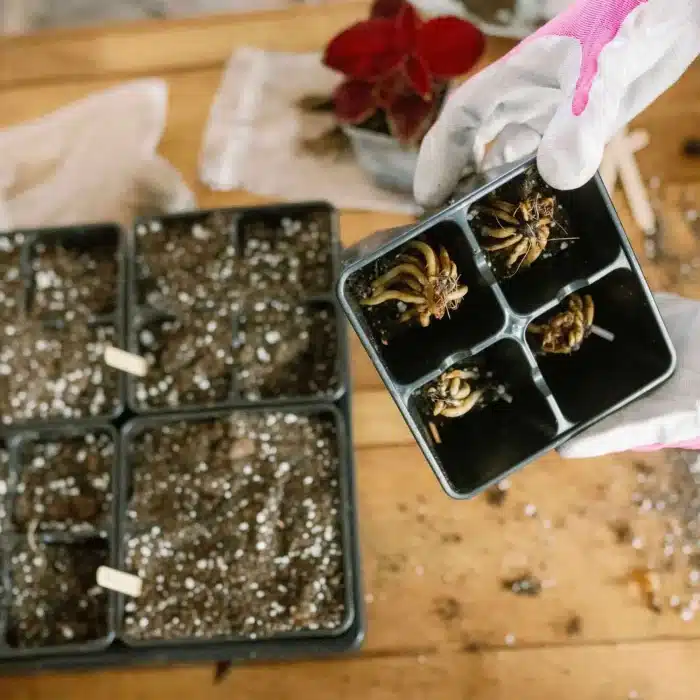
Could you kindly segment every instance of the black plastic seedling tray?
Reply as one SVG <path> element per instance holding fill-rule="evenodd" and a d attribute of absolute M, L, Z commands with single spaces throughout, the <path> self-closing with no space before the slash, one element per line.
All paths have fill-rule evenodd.
<path fill-rule="evenodd" d="M 8 447 L 8 491 L 4 502 L 8 506 L 3 520 L 1 560 L 3 564 L 0 639 L 0 671 L 13 671 L 61 668 L 83 668 L 154 663 L 287 658 L 332 654 L 354 649 L 362 639 L 364 626 L 359 577 L 359 547 L 354 504 L 355 490 L 350 427 L 346 422 L 347 398 L 339 404 L 288 406 L 271 411 L 267 409 L 242 409 L 187 413 L 131 420 L 122 428 L 120 441 L 111 425 L 79 430 L 66 429 L 18 435 Z M 154 522 L 130 523 L 127 516 L 133 490 L 133 446 L 143 432 L 181 424 L 225 424 L 233 414 L 243 420 L 252 415 L 267 417 L 278 415 L 324 419 L 333 429 L 337 467 L 335 483 L 342 577 L 343 618 L 331 629 L 302 629 L 263 636 L 252 633 L 209 638 L 137 639 L 124 628 L 130 599 L 110 592 L 105 610 L 105 631 L 99 638 L 80 642 L 18 648 L 11 635 L 12 613 L 10 558 L 19 546 L 28 550 L 31 558 L 67 545 L 79 551 L 94 547 L 96 541 L 103 543 L 106 554 L 105 564 L 119 568 L 125 566 L 126 542 L 136 534 L 150 530 Z M 21 472 L 22 453 L 28 445 L 80 439 L 88 433 L 108 433 L 120 445 L 115 454 L 111 485 L 114 496 L 102 527 L 92 532 L 73 533 L 53 530 L 36 532 L 33 546 L 12 522 Z M 290 514 L 300 504 L 289 501 Z M 195 577 L 198 572 L 193 562 L 192 572 Z M 35 554 L 31 546 L 43 548 Z M 232 544 L 222 539 L 225 548 Z"/>
<path fill-rule="evenodd" d="M 242 457 L 229 475 L 195 472 L 190 478 L 210 482 L 230 478 L 224 486 L 232 491 L 209 494 L 214 502 L 180 503 L 176 493 L 170 515 L 178 533 L 192 531 L 191 539 L 202 549 L 183 559 L 188 578 L 176 566 L 169 574 L 186 582 L 179 595 L 186 596 L 195 586 L 194 580 L 211 576 L 211 566 L 205 569 L 205 557 L 221 560 L 225 554 L 228 567 L 235 566 L 251 539 L 256 539 L 255 560 L 279 538 L 278 558 L 290 557 L 295 541 L 311 543 L 295 560 L 272 573 L 265 568 L 258 570 L 258 578 L 237 582 L 229 604 L 231 616 L 235 607 L 245 620 L 240 622 L 241 631 L 220 636 L 189 638 L 186 643 L 212 648 L 227 642 L 251 653 L 257 644 L 287 642 L 316 649 L 322 640 L 351 640 L 357 636 L 352 627 L 361 608 L 357 584 L 357 544 L 352 503 L 353 486 L 349 458 L 351 449 L 343 413 L 333 404 L 313 406 L 306 405 L 272 410 L 251 408 L 192 413 L 135 419 L 122 431 L 121 536 L 119 559 L 120 568 L 131 571 L 130 557 L 147 568 L 153 559 L 151 550 L 144 556 L 144 544 L 149 542 L 153 525 L 166 530 L 171 525 L 151 518 L 143 491 L 153 487 L 153 460 L 137 456 L 145 436 L 163 440 L 163 430 L 183 430 L 196 425 L 196 430 L 224 429 L 236 422 L 240 431 L 238 439 L 216 434 L 216 449 L 225 451 L 250 438 L 257 423 L 259 432 L 253 439 L 270 445 L 270 472 L 262 476 L 246 466 L 247 457 Z M 334 592 L 342 602 L 342 619 L 327 627 L 286 630 L 261 633 L 249 616 L 265 611 L 284 595 L 276 589 L 282 580 L 295 582 L 316 544 L 328 534 L 311 525 L 320 511 L 325 510 L 326 518 L 337 522 L 341 578 Z M 317 476 L 304 464 L 311 459 L 300 454 L 291 466 L 281 454 L 291 447 L 284 439 L 275 441 L 277 426 L 285 425 L 294 441 L 301 439 L 297 421 L 305 419 L 324 425 L 336 467 L 326 475 L 329 489 L 320 503 L 311 503 L 310 489 Z M 149 594 L 155 594 L 155 603 L 167 594 L 158 587 L 170 585 L 166 574 L 165 581 L 147 582 L 141 599 L 121 602 L 119 636 L 127 645 L 141 649 L 174 649 L 183 644 L 176 631 L 159 638 L 147 627 L 141 628 Z M 290 532 L 288 519 L 307 508 L 310 514 L 303 534 Z M 270 483 L 275 488 L 285 466 L 286 481 L 275 511 L 270 504 Z M 170 627 L 173 621 L 184 623 L 174 601 L 175 613 L 162 614 L 161 622 Z M 237 604 L 236 598 L 245 600 L 250 594 L 259 605 Z M 244 566 L 237 571 L 242 576 L 252 574 Z M 139 471 L 145 472 L 140 482 L 135 481 Z M 267 622 L 274 622 L 278 614 L 274 612 Z M 207 617 L 207 608 L 196 613 Z M 254 595 L 264 587 L 266 595 Z M 171 474 L 161 471 L 161 476 L 172 478 Z M 217 591 L 206 589 L 207 597 Z M 225 578 L 215 571 L 213 578 Z M 247 517 L 254 510 L 257 517 Z M 168 555 L 162 560 L 168 566 Z"/>
<path fill-rule="evenodd" d="M 2 385 L 0 411 L 3 426 L 14 429 L 53 425 L 88 424 L 118 418 L 126 406 L 126 380 L 120 373 L 102 365 L 102 351 L 109 343 L 123 348 L 125 329 L 125 239 L 117 225 L 100 224 L 74 227 L 21 231 L 0 235 L 0 321 L 3 339 L 0 354 L 0 381 Z M 37 369 L 48 368 L 43 377 Z M 81 274 L 80 282 L 73 278 Z"/>
<path fill-rule="evenodd" d="M 96 586 L 92 567 L 78 571 L 81 562 L 92 557 L 98 565 L 114 566 L 117 562 L 117 502 L 119 470 L 119 432 L 111 425 L 106 423 L 87 426 L 59 427 L 19 433 L 5 442 L 5 466 L 0 524 L 1 548 L 0 665 L 43 657 L 59 660 L 66 654 L 103 652 L 115 637 L 117 595 Z M 55 587 L 53 605 L 31 587 L 40 584 Z M 82 634 L 81 625 L 97 624 L 94 634 Z M 80 576 L 78 590 L 70 591 L 71 575 Z M 16 596 L 20 576 L 24 585 Z"/>
<path fill-rule="evenodd" d="M 337 290 L 342 306 L 444 490 L 454 498 L 469 498 L 663 383 L 675 370 L 676 354 L 647 284 L 599 175 L 575 191 L 553 192 L 559 204 L 553 216 L 560 234 L 553 234 L 541 257 L 525 268 L 506 268 L 493 253 L 482 248 L 485 237 L 480 209 L 496 197 L 513 201 L 513 195 L 536 175 L 534 161 L 529 160 L 480 182 L 471 192 L 413 226 L 378 233 L 348 250 Z M 375 306 L 360 305 L 360 299 L 370 297 L 369 283 L 395 265 L 409 242 L 417 240 L 445 248 L 469 290 L 457 309 L 423 327 L 417 323 L 398 323 L 400 309 L 387 312 L 388 303 Z M 591 333 L 572 354 L 543 354 L 529 327 L 565 310 L 573 294 L 590 295 L 595 303 L 595 326 L 613 334 L 612 339 Z M 494 398 L 457 417 L 435 417 L 426 393 L 447 370 L 468 370 L 490 385 Z"/>
<path fill-rule="evenodd" d="M 323 319 L 322 331 L 295 362 L 269 384 L 263 371 L 252 390 L 232 372 L 225 396 L 187 395 L 186 400 L 152 405 L 137 398 L 140 377 L 120 375 L 120 411 L 110 416 L 12 423 L 0 431 L 0 591 L 0 673 L 215 661 L 240 662 L 255 659 L 285 659 L 336 654 L 356 649 L 364 637 L 351 423 L 350 375 L 346 325 L 333 290 L 339 270 L 340 254 L 337 213 L 326 202 L 203 211 L 137 221 L 124 246 L 117 227 L 81 227 L 48 232 L 21 232 L 22 277 L 16 282 L 0 247 L 0 290 L 10 292 L 0 299 L 0 322 L 14 319 L 12 304 L 32 312 L 34 242 L 57 236 L 69 247 L 92 241 L 100 231 L 119 236 L 118 306 L 112 318 L 118 331 L 115 344 L 142 353 L 139 332 L 164 320 L 195 322 L 214 312 L 229 320 L 234 346 L 242 324 L 250 338 L 256 304 L 283 303 L 272 320 L 285 319 L 288 310 L 310 305 L 320 312 L 305 317 Z M 134 485 L 133 445 L 142 433 L 166 425 L 184 423 L 198 425 L 225 423 L 232 414 L 273 416 L 277 414 L 324 415 L 335 427 L 337 442 L 337 514 L 342 546 L 343 618 L 329 629 L 305 629 L 302 624 L 285 631 L 259 636 L 247 628 L 228 635 L 180 635 L 165 639 L 140 639 L 126 623 L 129 599 L 109 592 L 104 633 L 83 642 L 66 638 L 65 643 L 39 644 L 20 649 L 13 634 L 12 556 L 19 548 L 55 552 L 69 546 L 90 549 L 99 544 L 108 564 L 118 568 L 127 565 L 128 541 L 141 527 L 127 516 Z M 26 469 L 25 454 L 36 444 L 74 441 L 98 431 L 114 431 L 116 441 L 115 463 L 109 486 L 109 502 L 93 527 L 37 522 L 28 533 L 26 505 L 19 502 L 18 485 Z M 191 299 L 153 295 L 153 279 L 144 280 L 138 231 L 157 232 L 174 224 L 186 233 L 213 216 L 226 217 L 229 249 L 223 257 L 201 255 L 214 279 Z M 287 272 L 298 269 L 298 285 L 286 288 L 277 283 L 276 270 L 295 255 L 294 251 L 276 247 L 280 234 L 288 243 L 302 237 L 296 254 L 313 248 L 312 255 L 282 268 Z M 176 286 L 184 279 L 176 275 L 179 268 L 196 277 L 202 270 L 181 261 L 167 261 L 168 249 L 162 247 L 161 256 L 175 273 L 167 280 Z M 258 267 L 256 279 L 247 268 L 249 255 L 266 235 L 270 239 Z M 298 219 L 311 216 L 324 223 L 316 241 L 313 227 L 299 229 Z M 332 356 L 332 361 L 315 373 L 304 372 L 303 362 Z M 58 314 L 40 320 L 49 329 L 70 329 Z M 251 334 L 257 342 L 275 328 L 268 326 Z M 292 491 L 284 499 L 286 509 L 298 507 Z M 178 469 L 176 454 L 172 461 L 172 472 Z M 105 322 L 105 318 L 90 318 L 92 323 Z M 6 303 L 8 295 L 20 301 Z M 327 355 L 313 354 L 316 347 Z"/>
<path fill-rule="evenodd" d="M 129 404 L 133 412 L 142 415 L 192 409 L 294 403 L 310 400 L 337 400 L 347 389 L 343 376 L 346 348 L 342 339 L 344 319 L 332 290 L 339 271 L 340 248 L 337 215 L 326 202 L 197 211 L 136 221 L 130 269 L 128 347 L 133 352 L 165 361 L 177 372 L 190 372 L 197 383 L 192 391 L 175 391 L 172 373 L 154 382 L 131 376 L 128 381 Z M 311 339 L 303 357 L 292 359 L 276 374 L 250 379 L 251 372 L 274 361 L 275 350 L 288 340 L 292 356 L 297 337 L 285 337 L 284 329 Z M 168 333 L 186 332 L 193 326 L 203 342 L 200 356 L 179 358 L 177 353 L 168 353 Z M 156 244 L 150 251 L 144 243 L 156 235 L 165 245 L 190 246 L 194 254 L 182 253 L 174 270 L 166 251 Z M 218 335 L 234 341 L 230 352 L 215 365 L 214 355 L 206 341 L 216 344 Z M 300 376 L 299 365 L 317 369 Z M 208 267 L 200 263 L 203 255 L 211 255 Z"/>

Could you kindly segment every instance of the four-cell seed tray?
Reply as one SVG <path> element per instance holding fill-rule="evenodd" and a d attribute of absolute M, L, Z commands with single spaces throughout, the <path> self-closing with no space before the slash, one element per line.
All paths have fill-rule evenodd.
<path fill-rule="evenodd" d="M 348 250 L 338 286 L 340 303 L 444 489 L 455 498 L 469 498 L 669 379 L 675 368 L 675 352 L 647 284 L 599 175 L 577 190 L 560 192 L 547 188 L 530 160 L 483 180 L 467 194 L 413 226 L 378 233 Z"/>

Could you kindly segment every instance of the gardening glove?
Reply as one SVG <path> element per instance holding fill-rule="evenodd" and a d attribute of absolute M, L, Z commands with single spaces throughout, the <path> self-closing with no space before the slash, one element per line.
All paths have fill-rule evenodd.
<path fill-rule="evenodd" d="M 558 451 L 565 457 L 592 457 L 629 450 L 640 451 L 651 451 L 666 448 L 700 449 L 700 302 L 661 292 L 655 298 L 677 354 L 677 368 L 675 374 L 660 388 L 608 417 L 592 428 L 564 444 Z"/>
<path fill-rule="evenodd" d="M 192 208 L 194 198 L 177 171 L 155 152 L 165 127 L 167 99 L 167 86 L 162 80 L 144 79 L 125 84 L 90 96 L 34 121 L 0 131 L 0 230 L 57 226 L 108 221 L 130 225 L 135 215 Z"/>
<path fill-rule="evenodd" d="M 449 98 L 438 119 L 422 142 L 414 183 L 414 194 L 419 204 L 428 207 L 439 206 L 450 196 L 464 170 L 483 170 L 519 159 L 537 150 L 537 166 L 544 180 L 557 190 L 575 189 L 589 180 L 600 165 L 605 145 L 621 128 L 677 80 L 700 52 L 700 0 L 576 0 L 571 6 L 518 45 L 505 56 L 460 86 Z"/>

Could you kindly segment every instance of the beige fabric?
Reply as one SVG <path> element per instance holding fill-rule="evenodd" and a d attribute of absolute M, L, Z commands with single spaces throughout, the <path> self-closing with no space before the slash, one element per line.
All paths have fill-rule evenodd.
<path fill-rule="evenodd" d="M 162 80 L 146 79 L 135 81 L 92 95 L 35 121 L 0 131 L 0 230 L 111 221 L 129 225 L 135 216 L 154 211 L 176 211 L 191 208 L 195 205 L 194 197 L 176 170 L 155 152 L 166 124 L 167 86 Z"/>
<path fill-rule="evenodd" d="M 310 154 L 301 147 L 301 141 L 322 134 L 334 125 L 331 114 L 305 114 L 297 106 L 298 99 L 308 95 L 329 95 L 339 80 L 338 76 L 323 66 L 318 53 L 298 54 L 271 52 L 251 48 L 237 50 L 231 57 L 211 109 L 201 148 L 199 174 L 205 184 L 215 190 L 245 189 L 253 193 L 291 200 L 327 200 L 339 208 L 414 213 L 419 210 L 411 198 L 383 191 L 374 185 L 349 153 L 343 156 Z"/>

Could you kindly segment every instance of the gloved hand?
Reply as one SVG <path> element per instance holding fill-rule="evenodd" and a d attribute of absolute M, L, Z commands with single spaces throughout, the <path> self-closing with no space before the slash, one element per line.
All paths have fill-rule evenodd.
<path fill-rule="evenodd" d="M 465 168 L 487 169 L 521 158 L 537 150 L 538 169 L 545 180 L 556 189 L 572 189 L 585 183 L 601 164 L 604 146 L 623 126 L 680 77 L 700 51 L 700 0 L 581 0 L 520 44 L 517 48 L 457 89 L 423 142 L 413 188 L 417 201 L 425 206 L 439 206 L 450 195 Z M 627 450 L 653 450 L 668 447 L 700 448 L 700 303 L 661 293 L 656 298 L 678 355 L 678 370 L 663 387 L 613 415 L 560 448 L 565 457 L 589 457 Z"/>
<path fill-rule="evenodd" d="M 460 86 L 449 98 L 437 122 L 427 134 L 420 149 L 413 190 L 417 201 L 424 206 L 439 206 L 448 198 L 466 167 L 487 168 L 518 159 L 537 150 L 537 164 L 541 175 L 552 187 L 563 190 L 574 189 L 589 180 L 600 165 L 605 145 L 621 128 L 677 80 L 700 52 L 700 0 L 580 0 L 518 45 L 511 52 Z M 485 157 L 485 148 L 491 142 L 492 146 Z"/>

